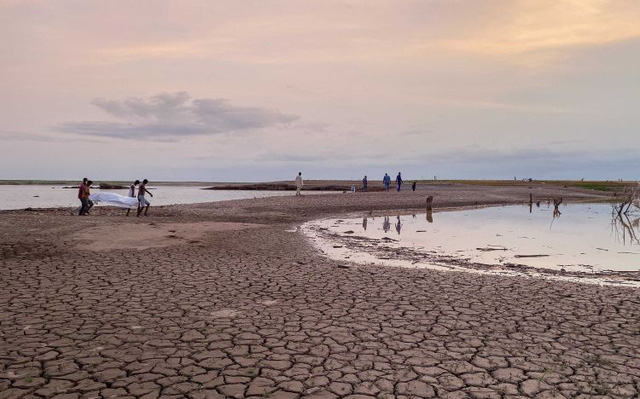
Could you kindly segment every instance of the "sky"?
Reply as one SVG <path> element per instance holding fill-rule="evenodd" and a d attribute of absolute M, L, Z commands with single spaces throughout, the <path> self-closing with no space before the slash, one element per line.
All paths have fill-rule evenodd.
<path fill-rule="evenodd" d="M 0 0 L 0 179 L 76 179 L 88 176 L 94 180 L 270 181 L 292 179 L 300 170 L 306 179 L 376 179 L 401 171 L 405 179 L 582 179 L 637 180 L 640 176 L 640 6 L 639 0 L 247 0 L 225 1 L 203 0 L 93 0 Z"/>

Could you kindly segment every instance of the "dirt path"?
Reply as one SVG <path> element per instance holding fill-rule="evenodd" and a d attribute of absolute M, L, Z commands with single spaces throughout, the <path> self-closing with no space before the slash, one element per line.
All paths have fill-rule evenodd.
<path fill-rule="evenodd" d="M 285 231 L 297 223 L 325 214 L 421 206 L 424 197 L 409 193 L 388 197 L 378 194 L 252 200 L 153 209 L 150 219 L 124 218 L 121 213 L 96 210 L 101 216 L 83 218 L 67 216 L 68 210 L 0 214 L 0 398 L 122 398 L 220 398 L 224 397 L 287 398 L 310 397 L 393 398 L 398 397 L 491 398 L 636 397 L 640 391 L 640 301 L 639 290 L 468 274 L 347 265 L 321 258 L 300 233 Z M 518 201 L 526 192 L 477 191 L 455 188 L 439 193 L 440 205 Z M 106 232 L 100 229 L 155 243 L 144 250 L 133 248 L 126 242 L 88 250 L 76 235 Z M 583 199 L 587 194 L 573 193 L 574 199 Z"/>

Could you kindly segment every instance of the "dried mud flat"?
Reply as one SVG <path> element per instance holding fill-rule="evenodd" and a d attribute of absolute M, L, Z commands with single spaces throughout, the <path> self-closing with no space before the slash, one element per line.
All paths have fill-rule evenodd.
<path fill-rule="evenodd" d="M 387 209 L 421 209 L 425 194 L 434 195 L 435 207 L 527 201 L 529 189 L 453 186 L 413 193 L 377 193 L 275 198 L 153 208 L 150 218 L 125 218 L 120 210 L 95 209 L 95 216 L 78 218 L 69 209 L 0 213 L 0 398 L 220 398 L 224 397 L 285 398 L 309 397 L 394 398 L 426 397 L 459 398 L 590 398 L 637 397 L 640 390 L 640 291 L 630 288 L 606 287 L 532 279 L 352 265 L 324 259 L 300 233 L 286 231 L 315 217 Z M 597 194 L 534 186 L 534 197 L 561 196 L 569 200 L 599 199 Z M 132 247 L 123 239 L 103 248 L 86 247 L 99 236 L 123 236 L 144 246 Z"/>

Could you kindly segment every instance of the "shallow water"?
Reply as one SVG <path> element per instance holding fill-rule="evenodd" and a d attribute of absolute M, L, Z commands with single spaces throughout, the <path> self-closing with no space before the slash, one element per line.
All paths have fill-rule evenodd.
<path fill-rule="evenodd" d="M 41 185 L 0 185 L 0 210 L 36 208 L 76 207 L 80 205 L 77 196 L 77 189 L 65 189 L 61 186 Z M 163 186 L 155 188 L 151 185 L 150 190 L 154 196 L 148 198 L 153 205 L 163 205 L 196 203 L 278 196 L 286 196 L 295 195 L 295 191 L 211 190 L 203 190 L 199 187 L 187 186 Z M 123 190 L 101 190 L 108 192 L 112 192 L 127 196 L 128 189 Z M 325 192 L 310 192 L 304 194 L 321 194 Z M 100 190 L 93 188 L 91 192 L 99 192 Z"/>
<path fill-rule="evenodd" d="M 308 224 L 304 227 L 315 231 L 323 242 L 321 246 L 330 256 L 371 261 L 375 258 L 382 263 L 402 263 L 401 256 L 395 256 L 405 249 L 424 254 L 426 260 L 447 259 L 463 263 L 476 263 L 488 265 L 518 265 L 575 272 L 626 271 L 640 271 L 640 231 L 638 215 L 619 218 L 613 217 L 611 204 L 573 204 L 559 207 L 561 214 L 554 217 L 553 206 L 545 204 L 531 209 L 527 206 L 509 206 L 412 215 L 393 215 L 371 218 L 321 220 Z M 339 242 L 340 237 L 351 237 L 351 250 L 346 249 L 349 245 Z M 419 263 L 414 256 L 411 265 Z"/>

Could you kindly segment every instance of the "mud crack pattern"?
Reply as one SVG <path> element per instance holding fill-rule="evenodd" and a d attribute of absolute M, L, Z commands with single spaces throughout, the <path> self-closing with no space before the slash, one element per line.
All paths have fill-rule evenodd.
<path fill-rule="evenodd" d="M 119 250 L 98 253 L 76 250 L 53 241 L 3 246 L 0 304 L 0 398 L 299 398 L 556 398 L 634 398 L 640 391 L 640 305 L 638 290 L 469 274 L 346 265 L 321 258 L 300 234 L 287 232 L 280 226 L 208 234 L 198 242 L 139 251 Z"/>

